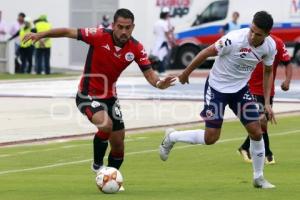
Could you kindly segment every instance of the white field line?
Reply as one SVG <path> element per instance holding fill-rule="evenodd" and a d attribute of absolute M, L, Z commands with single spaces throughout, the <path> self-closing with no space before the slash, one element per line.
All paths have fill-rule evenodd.
<path fill-rule="evenodd" d="M 73 165 L 83 163 L 90 162 L 93 160 L 91 159 L 86 159 L 84 160 L 75 161 L 69 162 L 59 163 L 55 164 L 42 166 L 30 168 L 21 169 L 2 171 L 0 171 L 0 175 L 16 173 L 29 171 L 33 171 L 42 169 L 46 169 L 58 167 L 62 166 Z M 145 150 L 141 151 L 133 152 L 126 153 L 127 156 L 131 155 L 144 154 L 155 152 L 158 152 L 158 148 L 156 149 Z M 271 134 L 270 137 L 277 136 L 281 136 L 300 132 L 300 130 L 294 130 L 293 131 L 289 131 L 278 133 Z M 218 143 L 224 143 L 241 140 L 245 139 L 245 137 L 240 137 L 236 138 L 226 139 L 218 141 Z M 185 145 L 183 146 L 173 148 L 176 149 L 181 149 L 193 147 L 198 146 L 199 145 Z"/>
<path fill-rule="evenodd" d="M 90 146 L 92 145 L 90 142 L 89 144 L 85 144 L 71 145 L 66 145 L 58 147 L 53 148 L 49 148 L 40 150 L 33 150 L 23 151 L 11 154 L 4 154 L 0 155 L 0 158 L 4 158 L 9 157 L 21 155 L 32 153 L 41 152 L 56 151 L 54 150 L 66 149 L 84 146 Z M 138 137 L 134 139 L 125 139 L 125 142 L 130 142 L 144 140 L 148 138 L 149 137 Z"/>

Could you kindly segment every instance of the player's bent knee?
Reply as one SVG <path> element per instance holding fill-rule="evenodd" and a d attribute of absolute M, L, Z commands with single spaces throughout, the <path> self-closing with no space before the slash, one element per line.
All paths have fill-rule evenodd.
<path fill-rule="evenodd" d="M 110 119 L 104 122 L 100 122 L 100 121 L 97 123 L 98 122 L 94 123 L 97 127 L 99 131 L 110 132 L 112 132 L 113 124 L 111 120 Z"/>
<path fill-rule="evenodd" d="M 205 144 L 208 145 L 212 145 L 216 143 L 218 141 L 219 137 L 220 136 L 215 136 L 214 134 L 214 136 L 206 134 L 204 140 L 205 138 Z"/>
<path fill-rule="evenodd" d="M 100 131 L 99 130 L 96 134 L 97 137 L 103 140 L 108 140 L 110 135 L 109 132 Z"/>
<path fill-rule="evenodd" d="M 215 144 L 218 140 L 220 136 L 221 129 L 211 128 L 206 127 L 205 132 L 204 141 L 205 139 L 205 144 L 207 145 L 211 145 Z"/>
<path fill-rule="evenodd" d="M 212 145 L 216 143 L 218 139 L 214 138 L 211 139 L 210 137 L 209 139 L 205 139 L 205 144 L 208 145 Z"/>

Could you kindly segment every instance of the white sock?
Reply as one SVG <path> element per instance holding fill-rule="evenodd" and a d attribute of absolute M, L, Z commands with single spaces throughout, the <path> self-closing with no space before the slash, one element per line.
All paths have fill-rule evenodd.
<path fill-rule="evenodd" d="M 264 163 L 265 159 L 265 152 L 264 141 L 262 137 L 260 141 L 255 141 L 251 139 L 250 140 L 250 154 L 251 154 L 254 177 L 254 179 L 258 178 L 259 176 L 263 176 Z"/>
<path fill-rule="evenodd" d="M 200 129 L 201 130 L 195 130 L 177 131 L 173 132 L 170 134 L 170 138 L 171 142 L 181 142 L 195 144 L 205 144 L 204 135 L 205 135 L 205 131 Z"/>

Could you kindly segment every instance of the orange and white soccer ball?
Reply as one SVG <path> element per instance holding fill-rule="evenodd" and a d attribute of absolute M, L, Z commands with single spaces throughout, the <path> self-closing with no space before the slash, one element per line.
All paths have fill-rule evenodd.
<path fill-rule="evenodd" d="M 100 191 L 101 191 L 104 193 L 110 194 L 118 192 L 123 183 L 123 179 L 122 175 L 118 169 L 111 167 L 104 167 L 97 173 L 96 180 L 96 184 Z"/>

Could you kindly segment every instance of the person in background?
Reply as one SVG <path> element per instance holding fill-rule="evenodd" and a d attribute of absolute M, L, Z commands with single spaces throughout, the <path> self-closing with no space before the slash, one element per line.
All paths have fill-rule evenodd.
<path fill-rule="evenodd" d="M 36 60 L 35 58 L 36 64 L 36 73 L 39 74 L 41 74 L 43 70 L 47 76 L 48 75 L 51 73 L 50 67 L 50 63 L 51 43 L 51 39 L 49 38 L 44 38 L 35 43 L 34 48 L 35 46 L 35 54 Z M 35 27 L 37 33 L 38 33 L 50 30 L 52 27 L 52 25 L 48 22 L 47 17 L 46 15 L 41 15 L 38 20 L 37 22 L 36 20 Z"/>
<path fill-rule="evenodd" d="M 103 15 L 101 24 L 97 27 L 102 28 L 107 28 L 111 29 L 112 27 L 110 22 L 109 21 L 109 16 L 107 15 Z"/>
<path fill-rule="evenodd" d="M 7 32 L 7 27 L 5 22 L 3 21 L 2 16 L 2 11 L 0 11 L 0 41 L 5 41 Z"/>
<path fill-rule="evenodd" d="M 12 26 L 10 29 L 9 33 L 12 37 L 13 36 L 19 31 L 22 26 L 24 26 L 25 22 L 24 20 L 26 16 L 23 12 L 20 12 L 18 15 L 17 20 Z M 14 41 L 15 41 L 15 72 L 18 73 L 20 72 L 21 68 L 21 64 L 19 60 L 20 60 L 20 38 L 16 37 Z"/>
<path fill-rule="evenodd" d="M 21 62 L 21 66 L 20 73 L 26 73 L 30 74 L 32 69 L 32 62 L 33 52 L 34 48 L 31 41 L 25 42 L 23 40 L 24 36 L 29 33 L 31 32 L 35 32 L 37 31 L 33 28 L 32 27 L 32 21 L 30 17 L 26 16 L 24 19 L 24 26 L 20 28 L 20 30 L 14 35 L 9 38 L 8 41 L 10 41 L 19 36 L 20 42 L 20 50 Z"/>
<path fill-rule="evenodd" d="M 156 56 L 158 58 L 159 62 L 158 69 L 157 69 L 159 74 L 161 75 L 165 75 L 166 61 L 166 59 L 171 47 L 175 46 L 175 41 L 173 36 L 174 28 L 170 23 L 170 16 L 169 9 L 167 8 L 163 8 L 160 14 L 160 19 L 155 23 L 154 28 L 155 41 L 151 53 L 152 56 Z"/>
<path fill-rule="evenodd" d="M 241 27 L 242 26 L 238 23 L 238 19 L 240 15 L 239 12 L 235 12 L 237 11 L 233 12 L 232 17 L 232 21 L 231 21 L 227 23 L 220 29 L 220 33 L 223 35 L 224 35 L 231 31 L 240 29 Z"/>

